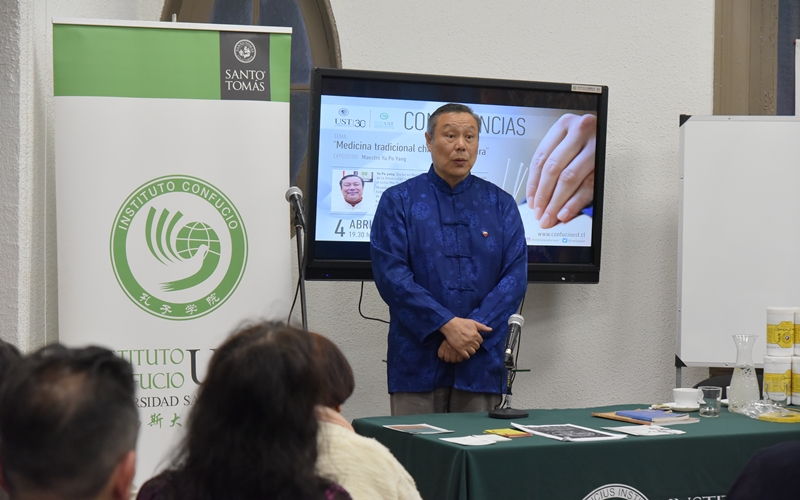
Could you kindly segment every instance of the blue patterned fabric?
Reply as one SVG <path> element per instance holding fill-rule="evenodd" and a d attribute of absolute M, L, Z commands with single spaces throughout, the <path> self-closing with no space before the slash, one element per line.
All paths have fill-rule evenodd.
<path fill-rule="evenodd" d="M 452 189 L 431 167 L 429 171 L 386 190 L 380 199 L 371 230 L 371 259 L 376 286 L 390 309 L 387 367 L 389 392 L 426 392 L 441 387 L 454 387 L 465 391 L 500 393 L 504 385 L 506 373 L 503 363 L 503 351 L 508 329 L 507 320 L 517 309 L 527 288 L 527 248 L 521 218 L 513 198 L 494 184 L 470 175 Z M 469 318 L 491 327 L 493 331 L 483 333 L 484 342 L 476 354 L 461 363 L 447 363 L 439 359 L 437 352 L 445 336 L 437 330 L 454 317 Z"/>

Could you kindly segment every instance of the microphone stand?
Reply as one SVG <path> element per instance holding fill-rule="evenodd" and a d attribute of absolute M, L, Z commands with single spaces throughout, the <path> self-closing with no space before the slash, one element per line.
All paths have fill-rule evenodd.
<path fill-rule="evenodd" d="M 529 371 L 517 369 L 516 357 L 507 357 L 505 361 L 505 365 L 507 369 L 506 392 L 500 406 L 501 408 L 491 410 L 487 413 L 490 418 L 503 419 L 517 419 L 526 418 L 530 415 L 527 411 L 511 408 L 512 392 L 512 386 L 515 376 L 518 371 Z"/>
<path fill-rule="evenodd" d="M 297 213 L 294 213 L 294 223 L 296 234 L 298 269 L 298 284 L 300 291 L 300 302 L 302 321 L 302 326 L 305 331 L 308 327 L 306 297 L 304 273 L 305 255 L 305 233 L 303 225 Z"/>
<path fill-rule="evenodd" d="M 522 410 L 511 408 L 511 402 L 512 396 L 511 389 L 515 372 L 517 371 L 515 366 L 513 363 L 511 368 L 507 367 L 508 371 L 507 384 L 507 391 L 503 403 L 501 404 L 502 408 L 491 410 L 488 412 L 489 418 L 504 419 L 514 419 L 525 418 L 529 416 L 529 412 Z"/>

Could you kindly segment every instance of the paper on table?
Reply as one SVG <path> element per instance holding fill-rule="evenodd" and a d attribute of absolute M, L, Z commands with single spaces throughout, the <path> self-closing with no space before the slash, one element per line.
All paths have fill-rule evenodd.
<path fill-rule="evenodd" d="M 477 437 L 483 439 L 494 441 L 494 442 L 511 441 L 512 439 L 510 438 L 498 435 L 487 434 L 484 434 L 480 435 L 473 435 L 473 437 Z"/>
<path fill-rule="evenodd" d="M 557 440 L 566 442 L 606 440 L 623 439 L 627 437 L 625 434 L 614 434 L 571 424 L 537 425 L 525 425 L 517 424 L 512 422 L 511 425 L 516 428 L 530 433 Z"/>
<path fill-rule="evenodd" d="M 447 438 L 439 438 L 440 440 L 468 446 L 483 446 L 502 441 L 510 441 L 511 439 L 500 436 L 492 435 L 472 435 L 470 436 Z"/>
<path fill-rule="evenodd" d="M 601 427 L 604 429 L 614 432 L 620 432 L 638 436 L 655 436 L 670 435 L 685 434 L 685 431 L 656 425 L 634 425 L 630 426 L 610 427 Z"/>

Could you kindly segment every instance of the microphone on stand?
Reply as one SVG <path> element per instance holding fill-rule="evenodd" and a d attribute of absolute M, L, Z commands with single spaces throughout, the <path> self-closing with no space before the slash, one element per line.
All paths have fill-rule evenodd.
<path fill-rule="evenodd" d="M 298 271 L 298 283 L 295 297 L 296 299 L 298 291 L 300 295 L 300 303 L 303 329 L 307 329 L 307 311 L 305 287 L 305 240 L 304 236 L 306 224 L 303 207 L 303 195 L 301 189 L 295 186 L 291 186 L 286 192 L 285 197 L 290 204 L 294 213 L 294 223 L 296 236 Z M 286 321 L 290 321 L 294 305 L 293 303 L 289 313 L 289 319 Z"/>
<path fill-rule="evenodd" d="M 295 224 L 304 228 L 306 227 L 303 206 L 303 194 L 299 187 L 293 186 L 287 190 L 285 197 L 288 202 L 289 202 L 295 215 Z"/>
<path fill-rule="evenodd" d="M 529 416 L 528 412 L 511 408 L 512 385 L 517 369 L 515 359 L 515 351 L 521 335 L 522 326 L 524 325 L 524 317 L 518 314 L 514 314 L 509 317 L 508 323 L 509 325 L 509 333 L 506 342 L 504 354 L 504 364 L 507 369 L 506 392 L 502 408 L 491 410 L 487 413 L 491 418 L 506 419 L 525 418 Z"/>
<path fill-rule="evenodd" d="M 509 328 L 509 334 L 506 343 L 504 359 L 505 366 L 510 369 L 514 367 L 514 351 L 521 335 L 521 329 L 524 324 L 524 317 L 518 314 L 512 314 L 508 320 Z"/>

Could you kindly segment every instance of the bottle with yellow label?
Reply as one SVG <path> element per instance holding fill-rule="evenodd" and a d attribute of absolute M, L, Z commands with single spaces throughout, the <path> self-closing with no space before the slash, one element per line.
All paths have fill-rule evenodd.
<path fill-rule="evenodd" d="M 781 357 L 764 355 L 763 359 L 764 385 L 764 399 L 774 399 L 771 397 L 767 398 L 769 390 L 774 392 L 779 383 L 785 383 L 785 388 L 781 399 L 787 404 L 791 404 L 792 400 L 791 396 L 792 390 L 792 357 Z"/>
<path fill-rule="evenodd" d="M 800 308 L 794 308 L 794 350 L 793 355 L 797 356 L 800 355 Z"/>
<path fill-rule="evenodd" d="M 766 354 L 772 356 L 792 356 L 794 352 L 794 322 L 795 308 L 786 308 L 768 307 L 767 312 L 766 341 Z"/>

